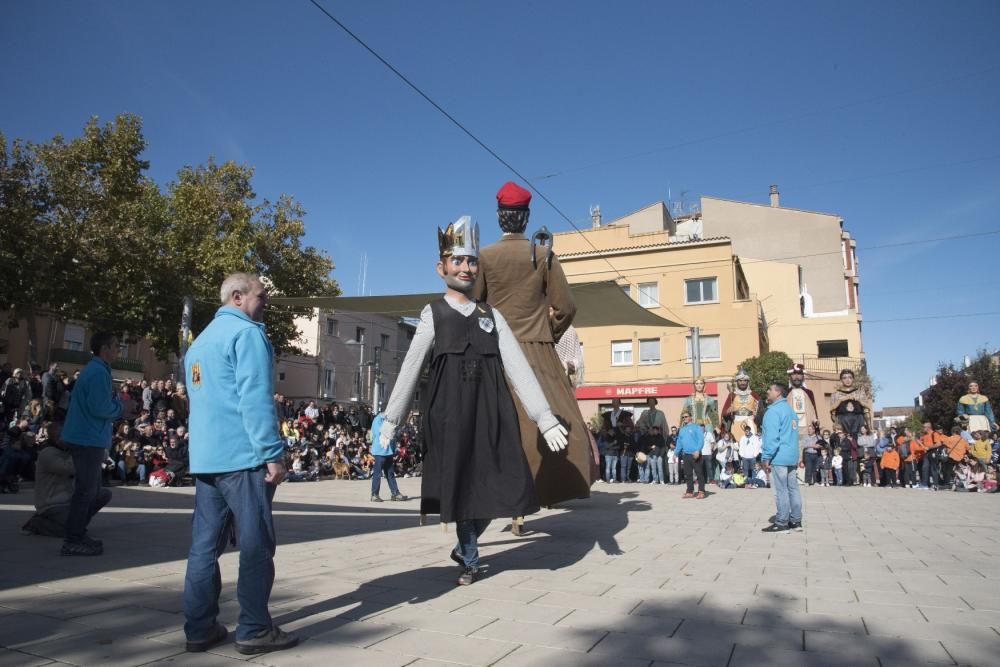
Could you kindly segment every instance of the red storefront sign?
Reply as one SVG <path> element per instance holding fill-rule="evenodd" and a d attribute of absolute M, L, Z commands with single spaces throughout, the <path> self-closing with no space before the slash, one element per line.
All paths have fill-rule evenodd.
<path fill-rule="evenodd" d="M 650 397 L 688 397 L 695 391 L 692 383 L 678 383 L 676 384 L 645 384 L 585 386 L 577 388 L 575 394 L 577 399 L 642 399 Z M 710 395 L 718 395 L 718 383 L 706 383 L 706 393 Z"/>

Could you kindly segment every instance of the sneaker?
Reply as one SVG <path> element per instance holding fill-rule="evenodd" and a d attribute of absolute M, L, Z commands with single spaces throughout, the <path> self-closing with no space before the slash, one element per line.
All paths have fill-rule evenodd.
<path fill-rule="evenodd" d="M 397 493 L 398 494 L 395 494 L 390 497 L 390 501 L 405 501 L 408 499 L 405 495 Z"/>
<path fill-rule="evenodd" d="M 483 568 L 474 566 L 466 566 L 457 581 L 457 585 L 463 586 L 472 584 L 483 576 Z"/>
<path fill-rule="evenodd" d="M 802 522 L 795 522 L 789 521 L 789 529 L 796 532 L 803 532 Z"/>
<path fill-rule="evenodd" d="M 217 623 L 213 629 L 211 636 L 205 640 L 195 641 L 186 641 L 186 652 L 204 652 L 211 648 L 224 642 L 228 637 L 228 630 L 224 625 Z"/>
<path fill-rule="evenodd" d="M 372 501 L 370 502 L 383 502 L 379 495 L 372 495 L 370 500 Z"/>
<path fill-rule="evenodd" d="M 103 548 L 99 543 L 95 544 L 96 541 L 81 541 L 77 542 L 64 542 L 59 555 L 66 556 L 97 556 L 103 554 Z"/>
<path fill-rule="evenodd" d="M 761 529 L 761 532 L 766 533 L 788 533 L 791 529 L 789 525 L 781 525 L 776 523 L 772 523 L 772 524 L 765 528 Z"/>
<path fill-rule="evenodd" d="M 277 625 L 259 633 L 256 637 L 244 641 L 236 640 L 235 647 L 238 652 L 245 655 L 252 655 L 287 649 L 296 646 L 299 642 L 299 638 L 295 634 L 283 632 Z"/>

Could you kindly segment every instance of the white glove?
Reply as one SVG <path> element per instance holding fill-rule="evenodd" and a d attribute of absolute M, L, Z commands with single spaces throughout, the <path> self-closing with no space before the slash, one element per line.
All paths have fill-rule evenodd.
<path fill-rule="evenodd" d="M 551 451 L 556 452 L 560 451 L 566 448 L 568 442 L 567 437 L 568 432 L 560 423 L 544 432 L 543 436 Z"/>
<path fill-rule="evenodd" d="M 397 425 L 385 419 L 382 424 L 379 435 L 379 442 L 383 448 L 387 448 L 394 438 L 397 429 Z"/>

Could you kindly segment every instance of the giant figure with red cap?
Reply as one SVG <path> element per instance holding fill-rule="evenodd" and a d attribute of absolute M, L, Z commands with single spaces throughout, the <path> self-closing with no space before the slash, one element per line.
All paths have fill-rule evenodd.
<path fill-rule="evenodd" d="M 576 311 L 568 282 L 558 260 L 544 241 L 552 239 L 545 230 L 534 236 L 543 238 L 542 247 L 524 235 L 530 215 L 531 192 L 509 181 L 497 193 L 499 227 L 504 233 L 498 242 L 482 249 L 480 257 L 480 273 L 475 292 L 477 298 L 502 311 L 536 374 L 551 408 L 569 430 L 569 444 L 565 451 L 554 453 L 546 446 L 542 435 L 519 401 L 515 400 L 520 424 L 522 442 L 534 479 L 540 502 L 547 505 L 571 499 L 589 497 L 593 456 L 590 435 L 575 399 L 575 394 L 554 346 L 570 326 Z M 519 525 L 516 521 L 513 528 L 517 535 Z"/>

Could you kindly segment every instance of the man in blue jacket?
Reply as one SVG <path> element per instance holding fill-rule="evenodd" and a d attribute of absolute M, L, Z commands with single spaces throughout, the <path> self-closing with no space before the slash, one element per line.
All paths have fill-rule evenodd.
<path fill-rule="evenodd" d="M 788 387 L 779 383 L 772 383 L 767 392 L 769 404 L 763 420 L 763 444 L 761 459 L 764 466 L 770 473 L 771 485 L 775 495 L 777 510 L 773 523 L 761 531 L 767 533 L 783 533 L 793 530 L 801 532 L 802 512 L 801 496 L 796 473 L 799 461 L 798 416 L 786 400 Z"/>
<path fill-rule="evenodd" d="M 121 416 L 122 405 L 113 387 L 110 364 L 118 355 L 118 340 L 114 334 L 107 332 L 95 332 L 91 338 L 90 346 L 93 356 L 80 374 L 73 388 L 66 420 L 62 432 L 62 438 L 69 445 L 75 469 L 74 488 L 66 524 L 66 538 L 61 550 L 63 556 L 94 556 L 103 553 L 102 541 L 90 538 L 87 534 L 87 525 L 97 509 L 102 480 L 102 468 L 112 441 L 112 423 Z"/>
<path fill-rule="evenodd" d="M 189 463 L 196 485 L 195 506 L 184 593 L 186 647 L 189 652 L 203 652 L 227 639 L 228 629 L 217 621 L 221 580 L 218 558 L 225 549 L 234 521 L 239 533 L 240 559 L 237 589 L 240 611 L 235 647 L 240 653 L 250 655 L 289 648 L 298 644 L 298 638 L 274 625 L 267 608 L 274 577 L 275 534 L 272 516 L 272 502 L 276 486 L 285 478 L 284 442 L 280 435 L 273 396 L 273 351 L 262 324 L 268 293 L 258 276 L 236 272 L 225 279 L 219 293 L 222 305 L 211 322 L 197 338 L 184 358 L 186 384 L 190 401 L 189 430 Z"/>
<path fill-rule="evenodd" d="M 687 488 L 684 498 L 694 498 L 701 499 L 705 498 L 705 466 L 699 461 L 704 444 L 705 433 L 702 426 L 693 422 L 691 416 L 687 411 L 681 415 L 682 425 L 678 433 L 676 444 L 676 453 L 683 463 L 683 467 Z M 694 495 L 694 480 L 697 476 L 698 486 L 698 495 Z"/>
<path fill-rule="evenodd" d="M 396 481 L 393 464 L 393 460 L 396 450 L 397 443 L 395 438 L 391 439 L 388 444 L 382 444 L 379 435 L 384 418 L 384 413 L 378 413 L 373 420 L 370 432 L 372 441 L 371 446 L 371 453 L 374 458 L 374 463 L 371 487 L 371 502 L 383 502 L 379 494 L 381 479 L 384 474 L 387 481 L 391 494 L 390 501 L 403 501 L 408 498 L 400 493 Z"/>

